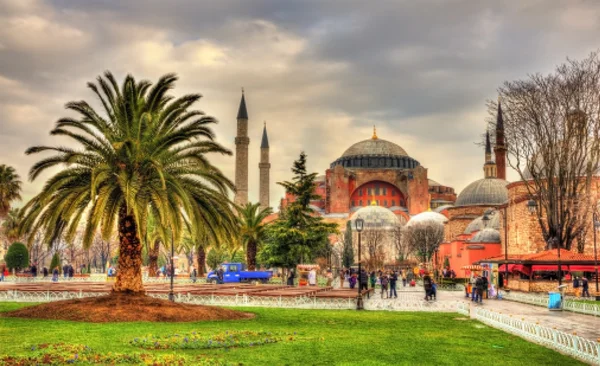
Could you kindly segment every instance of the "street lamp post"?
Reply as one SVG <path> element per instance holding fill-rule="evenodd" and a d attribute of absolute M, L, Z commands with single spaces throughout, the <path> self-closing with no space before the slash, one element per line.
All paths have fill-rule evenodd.
<path fill-rule="evenodd" d="M 507 229 L 508 231 L 507 224 L 507 207 L 506 205 L 503 209 L 504 234 L 505 236 L 504 240 L 505 250 L 505 274 L 504 279 L 506 287 L 508 287 L 508 280 L 509 282 L 508 275 L 508 242 Z"/>
<path fill-rule="evenodd" d="M 171 278 L 170 285 L 169 300 L 173 302 L 175 301 L 173 289 L 174 287 L 174 273 L 175 269 L 174 264 L 174 244 L 173 233 L 171 233 Z"/>
<path fill-rule="evenodd" d="M 594 237 L 593 235 L 594 243 L 594 265 L 595 277 L 596 293 L 595 297 L 596 301 L 600 301 L 599 283 L 598 274 L 598 261 L 597 252 L 596 237 L 596 233 L 600 228 L 600 222 L 598 219 L 597 214 L 595 211 L 593 214 L 593 225 Z"/>
<path fill-rule="evenodd" d="M 363 300 L 361 290 L 361 286 L 360 284 L 362 272 L 361 263 L 361 233 L 364 227 L 364 220 L 359 217 L 355 221 L 355 227 L 358 234 L 358 278 L 359 282 L 358 286 L 357 305 L 356 310 L 363 310 L 364 308 Z"/>

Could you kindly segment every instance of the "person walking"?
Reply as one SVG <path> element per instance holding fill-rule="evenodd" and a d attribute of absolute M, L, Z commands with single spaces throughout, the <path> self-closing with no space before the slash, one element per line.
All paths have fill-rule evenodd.
<path fill-rule="evenodd" d="M 485 284 L 484 280 L 482 276 L 478 276 L 475 283 L 476 291 L 475 303 L 479 303 L 482 304 L 482 300 L 484 288 L 484 284 Z"/>
<path fill-rule="evenodd" d="M 43 276 L 44 278 L 48 277 L 49 272 L 47 268 L 48 267 L 43 267 Z"/>
<path fill-rule="evenodd" d="M 33 263 L 33 264 L 30 269 L 31 273 L 33 278 L 37 277 L 38 271 L 36 264 L 37 263 Z"/>
<path fill-rule="evenodd" d="M 402 278 L 403 287 L 406 287 L 407 283 L 407 278 L 406 269 L 404 272 L 403 270 L 401 274 Z"/>
<path fill-rule="evenodd" d="M 63 273 L 63 277 L 66 279 L 68 276 L 68 265 L 66 264 L 62 267 Z"/>
<path fill-rule="evenodd" d="M 52 282 L 58 282 L 59 272 L 59 267 L 57 266 L 53 269 L 52 276 Z"/>
<path fill-rule="evenodd" d="M 295 275 L 293 267 L 292 269 L 290 269 L 287 280 L 287 285 L 290 286 L 294 286 L 294 283 Z"/>
<path fill-rule="evenodd" d="M 394 298 L 397 298 L 396 286 L 398 278 L 396 271 L 393 271 L 390 276 L 389 281 L 390 290 L 389 292 L 389 296 L 391 299 L 393 294 Z"/>
<path fill-rule="evenodd" d="M 224 272 L 222 267 L 219 267 L 218 271 L 217 269 L 217 279 L 218 284 L 223 284 L 224 282 Z"/>
<path fill-rule="evenodd" d="M 381 290 L 381 297 L 383 300 L 384 293 L 387 299 L 388 296 L 388 289 L 389 279 L 387 275 L 388 274 L 382 273 L 381 278 L 380 276 Z"/>
<path fill-rule="evenodd" d="M 339 274 L 340 282 L 340 288 L 342 288 L 344 287 L 345 277 L 345 271 L 342 269 L 341 269 Z"/>
<path fill-rule="evenodd" d="M 196 283 L 197 279 L 197 272 L 195 268 L 193 266 L 190 274 L 191 279 L 193 283 Z"/>
<path fill-rule="evenodd" d="M 349 278 L 349 284 L 351 289 L 354 289 L 357 283 L 357 277 L 355 273 L 352 273 Z"/>
<path fill-rule="evenodd" d="M 369 278 L 370 284 L 372 289 L 375 289 L 376 284 L 377 280 L 377 277 L 375 271 L 371 271 Z"/>
<path fill-rule="evenodd" d="M 471 301 L 476 301 L 476 282 L 478 277 L 479 276 L 475 273 L 474 272 L 470 280 L 471 290 Z"/>
<path fill-rule="evenodd" d="M 425 300 L 428 301 L 431 299 L 432 293 L 432 285 L 433 283 L 431 278 L 428 272 L 423 272 L 423 284 L 425 292 Z"/>
<path fill-rule="evenodd" d="M 581 286 L 583 291 L 582 294 L 583 297 L 590 297 L 589 289 L 589 285 L 588 280 L 586 277 L 583 277 L 581 281 Z"/>
<path fill-rule="evenodd" d="M 74 275 L 74 269 L 72 265 L 69 265 L 68 269 L 68 273 L 69 279 L 72 279 Z"/>
<path fill-rule="evenodd" d="M 575 277 L 575 278 L 573 281 L 573 287 L 575 294 L 576 298 L 580 297 L 581 293 L 581 286 L 580 288 L 581 283 L 579 279 L 579 277 Z"/>

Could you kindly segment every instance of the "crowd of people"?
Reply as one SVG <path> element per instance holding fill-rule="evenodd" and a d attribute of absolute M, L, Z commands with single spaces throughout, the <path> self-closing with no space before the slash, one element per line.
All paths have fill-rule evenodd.
<path fill-rule="evenodd" d="M 371 289 L 375 290 L 378 285 L 380 286 L 380 294 L 381 298 L 397 298 L 397 288 L 400 281 L 403 287 L 409 286 L 414 287 L 416 284 L 416 278 L 422 278 L 425 291 L 425 300 L 435 300 L 437 293 L 437 285 L 429 272 L 423 269 L 416 269 L 382 270 L 366 272 L 363 268 L 360 273 L 352 268 L 340 270 L 340 281 L 342 288 L 347 281 L 349 289 L 354 289 L 358 286 L 361 291 Z M 367 296 L 371 295 L 367 290 Z"/>

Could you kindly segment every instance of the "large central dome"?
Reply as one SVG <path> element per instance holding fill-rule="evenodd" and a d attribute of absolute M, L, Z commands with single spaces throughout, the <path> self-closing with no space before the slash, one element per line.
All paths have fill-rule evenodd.
<path fill-rule="evenodd" d="M 404 149 L 395 143 L 378 138 L 374 131 L 372 138 L 358 142 L 349 147 L 338 159 L 331 164 L 331 168 L 340 165 L 344 167 L 358 169 L 413 169 L 420 165 L 419 162 L 410 157 Z"/>
<path fill-rule="evenodd" d="M 396 156 L 409 156 L 403 148 L 396 144 L 379 138 L 375 139 L 371 138 L 354 144 L 343 153 L 342 157 L 361 156 L 379 156 L 383 155 Z"/>

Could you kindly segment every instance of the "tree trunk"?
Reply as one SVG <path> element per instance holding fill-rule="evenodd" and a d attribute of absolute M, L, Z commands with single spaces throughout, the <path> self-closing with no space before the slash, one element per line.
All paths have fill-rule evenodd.
<path fill-rule="evenodd" d="M 256 243 L 251 240 L 247 243 L 246 253 L 246 257 L 247 267 L 249 271 L 254 271 L 256 268 L 256 252 L 257 248 Z"/>
<path fill-rule="evenodd" d="M 133 216 L 127 213 L 125 205 L 119 209 L 119 252 L 117 274 L 116 282 L 113 287 L 113 292 L 132 294 L 144 294 L 141 269 L 142 263 L 142 246 L 139 238 L 137 234 L 137 229 L 135 220 Z"/>
<path fill-rule="evenodd" d="M 197 269 L 198 277 L 204 277 L 204 273 L 206 262 L 206 255 L 205 248 L 201 246 L 197 246 Z"/>
<path fill-rule="evenodd" d="M 151 277 L 155 277 L 157 276 L 158 268 L 158 259 L 159 255 L 160 243 L 159 241 L 156 241 L 153 246 L 149 249 L 148 254 L 149 263 L 148 266 L 148 276 Z"/>

